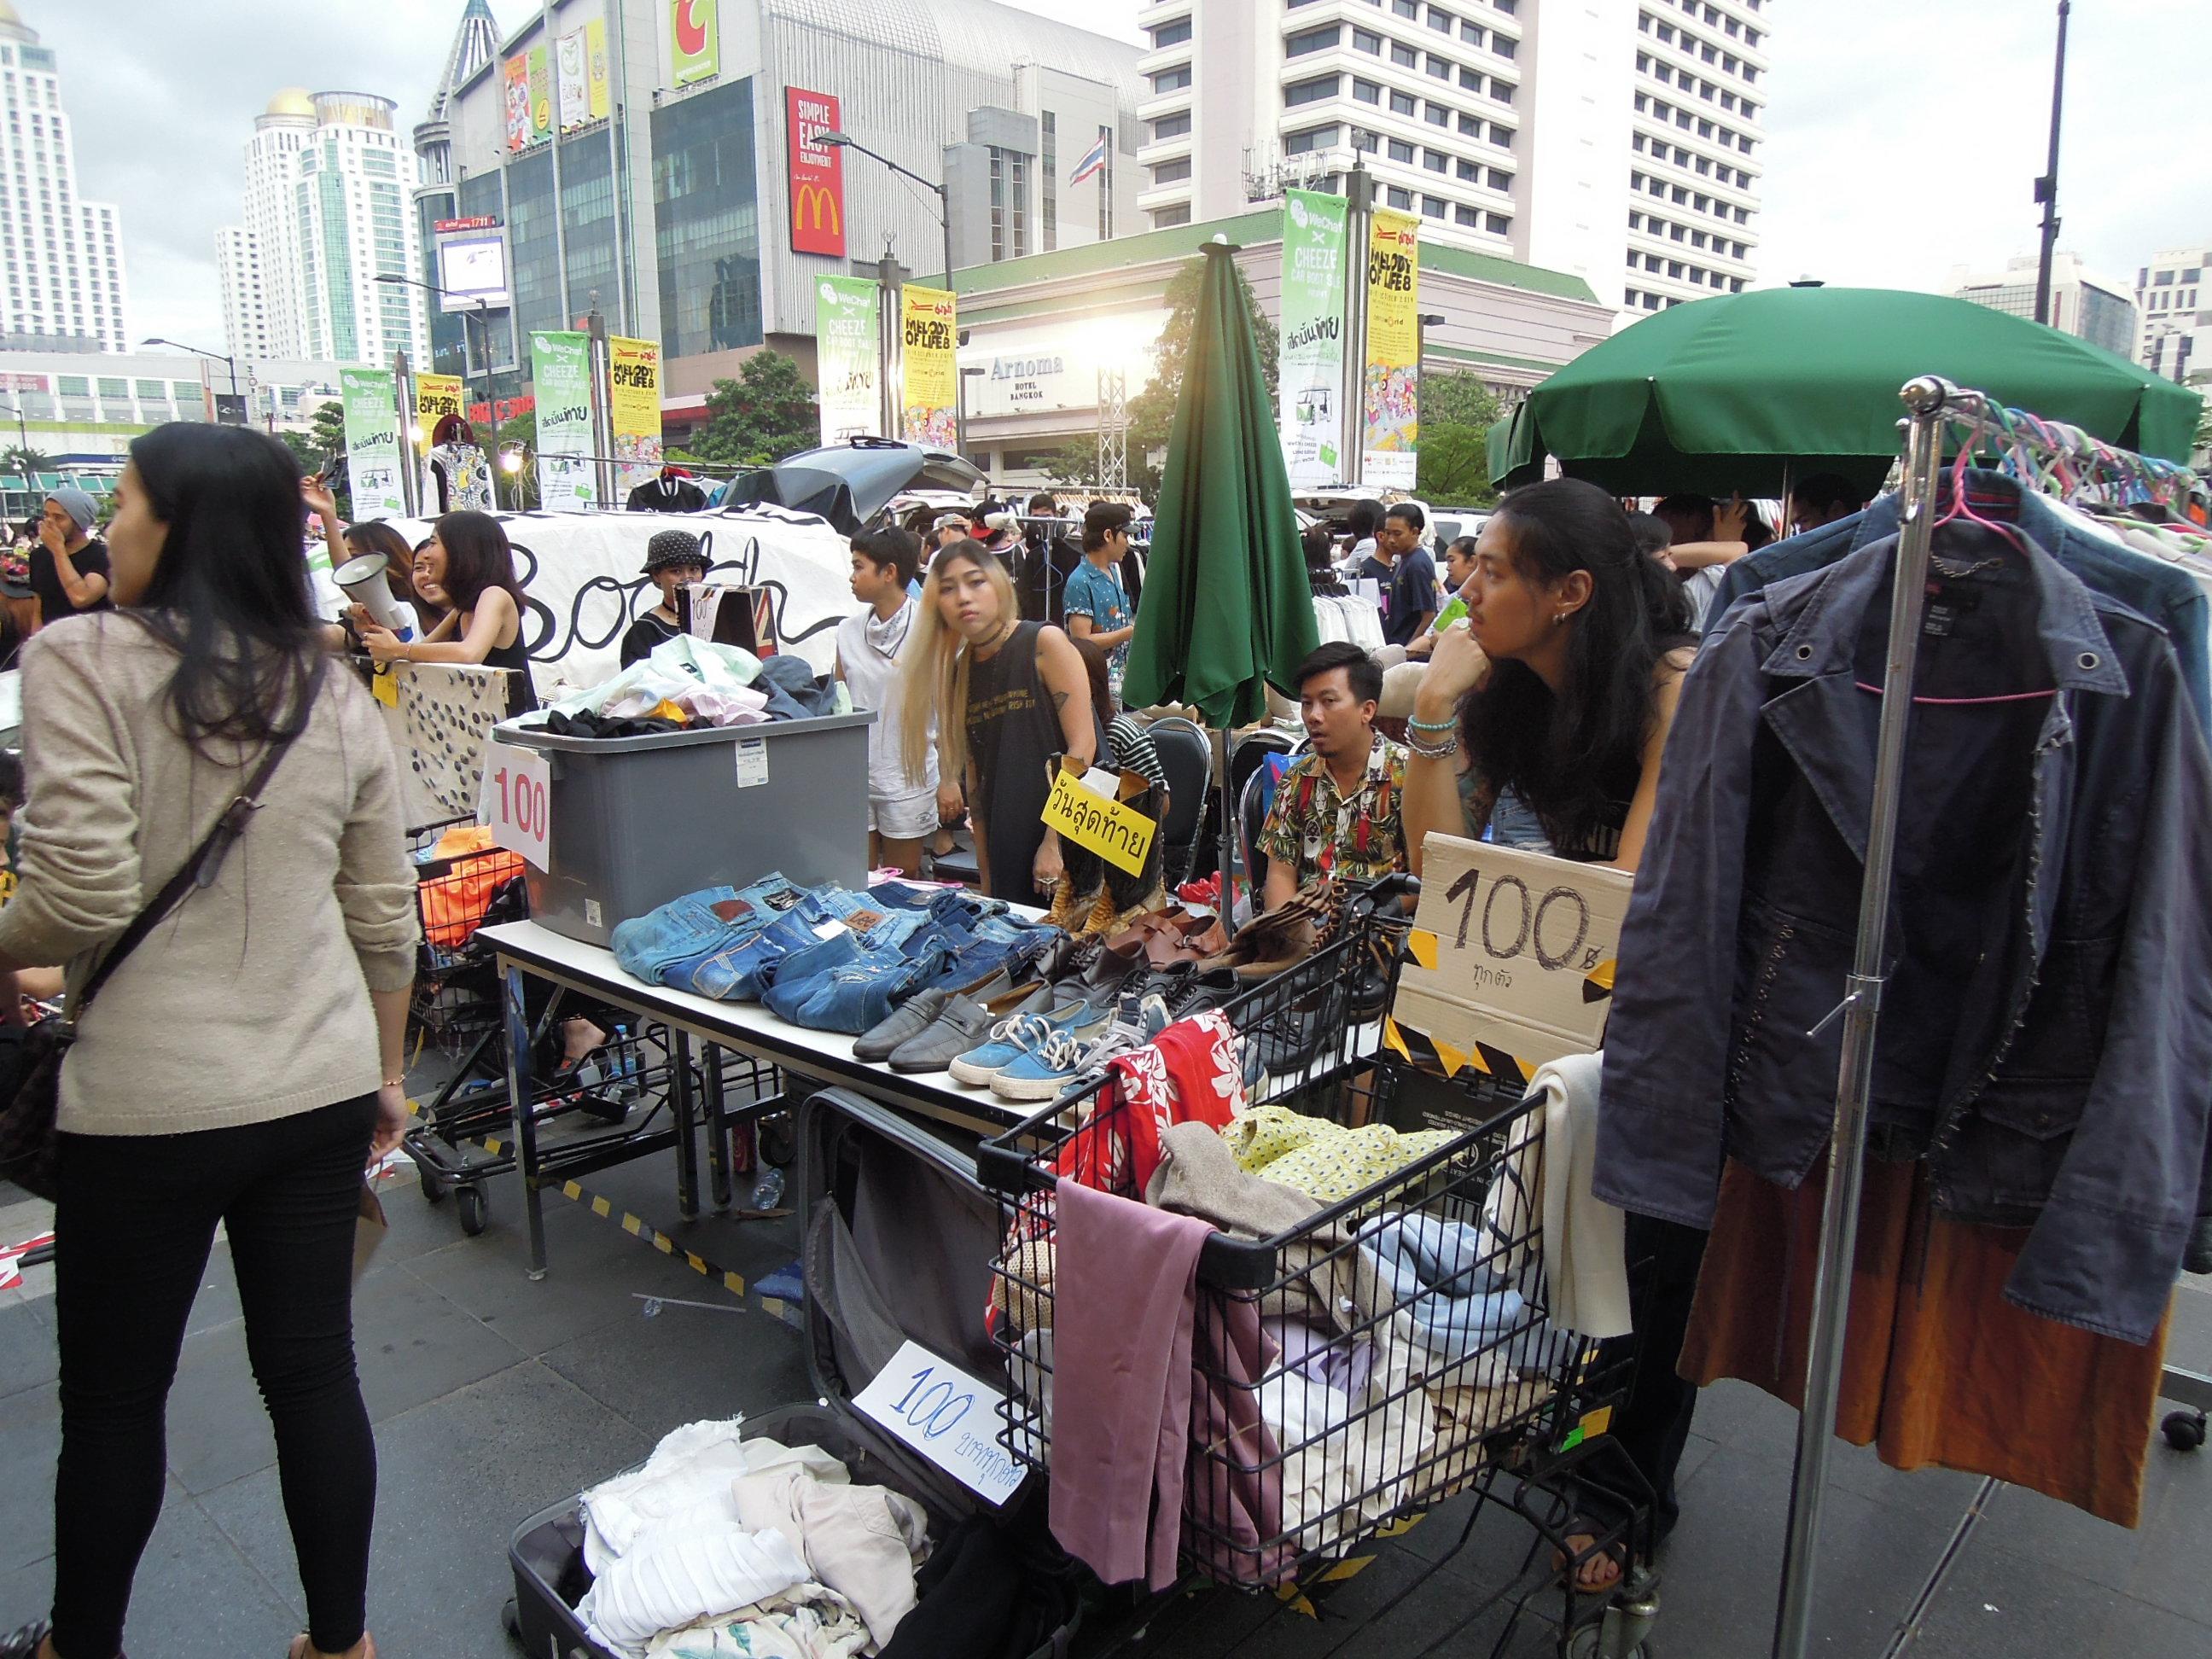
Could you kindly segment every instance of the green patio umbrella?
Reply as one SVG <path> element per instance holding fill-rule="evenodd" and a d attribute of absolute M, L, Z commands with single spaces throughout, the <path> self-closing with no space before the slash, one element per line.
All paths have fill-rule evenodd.
<path fill-rule="evenodd" d="M 1291 695 L 1294 669 L 1318 645 L 1318 631 L 1276 422 L 1227 242 L 1207 243 L 1203 283 L 1176 410 L 1124 687 L 1124 700 L 1133 708 L 1176 701 L 1194 706 L 1215 733 L 1221 789 L 1224 919 L 1232 803 L 1227 799 L 1226 732 L 1265 717 L 1268 684 Z"/>
<path fill-rule="evenodd" d="M 1959 299 L 1905 291 L 1807 287 L 1759 291 L 1682 304 L 1644 319 L 1577 358 L 1540 386 L 1516 415 L 1496 482 L 1522 483 L 1540 476 L 1545 454 L 1558 458 L 1565 471 L 1623 495 L 1671 491 L 1780 495 L 1785 477 L 1838 471 L 1872 490 L 1899 453 L 1897 387 L 1917 374 L 1935 374 L 2132 451 L 2186 463 L 2201 404 L 2197 394 L 2069 334 Z"/>

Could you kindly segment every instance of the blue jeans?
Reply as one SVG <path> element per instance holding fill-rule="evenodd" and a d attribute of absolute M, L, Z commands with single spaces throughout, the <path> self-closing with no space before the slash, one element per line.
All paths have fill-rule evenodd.
<path fill-rule="evenodd" d="M 952 951 L 953 938 L 940 929 L 929 928 L 889 944 L 865 946 L 850 932 L 826 943 L 843 949 L 817 957 L 813 971 L 802 975 L 793 970 L 798 958 L 790 959 L 764 996 L 765 1005 L 780 1018 L 803 1027 L 860 1035 L 887 1018 L 894 1006 L 938 975 Z"/>
<path fill-rule="evenodd" d="M 781 902 L 799 890 L 778 872 L 740 889 L 725 886 L 707 889 L 674 899 L 641 917 L 622 921 L 612 932 L 610 947 L 624 971 L 649 984 L 668 984 L 686 964 L 736 945 L 764 929 L 788 904 Z"/>
<path fill-rule="evenodd" d="M 757 1000 L 771 981 L 778 965 L 787 957 L 823 941 L 816 930 L 829 921 L 843 921 L 865 906 L 865 901 L 844 889 L 830 885 L 806 893 L 790 909 L 763 929 L 731 942 L 728 945 L 671 968 L 664 981 L 705 997 L 723 1000 Z"/>

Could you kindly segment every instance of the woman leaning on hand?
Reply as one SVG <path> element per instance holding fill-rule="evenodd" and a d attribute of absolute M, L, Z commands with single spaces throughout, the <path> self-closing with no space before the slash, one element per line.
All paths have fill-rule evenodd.
<path fill-rule="evenodd" d="M 1480 836 L 1634 872 L 1650 825 L 1662 757 L 1693 648 L 1680 590 L 1670 574 L 1640 550 L 1626 514 L 1606 492 L 1585 482 L 1559 478 L 1508 494 L 1476 541 L 1473 573 L 1462 589 L 1469 617 L 1438 636 L 1415 702 L 1401 810 L 1413 871 L 1420 872 L 1423 840 L 1430 831 Z M 1632 1214 L 1626 1224 L 1635 1336 L 1615 1340 L 1638 1352 L 1634 1386 L 1611 1431 L 1654 1488 L 1656 1534 L 1663 1538 L 1679 1515 L 1674 1476 L 1686 1445 L 1698 1391 L 1674 1371 L 1706 1238 L 1700 1231 Z M 1576 1565 L 1577 1588 L 1601 1592 L 1619 1580 L 1624 1565 L 1616 1557 L 1594 1553 Z M 1570 1528 L 1569 1545 L 1581 1556 L 1601 1528 Z"/>
<path fill-rule="evenodd" d="M 276 441 L 243 428 L 178 422 L 134 441 L 110 537 L 117 613 L 64 619 L 27 647 L 22 671 L 29 799 L 21 818 L 20 890 L 0 914 L 0 969 L 64 960 L 73 996 L 97 961 L 206 836 L 275 744 L 290 738 L 211 885 L 196 889 L 120 965 L 82 1021 L 60 1084 L 56 1258 L 62 1442 L 55 1496 L 55 1588 L 51 1620 L 0 1639 L 0 1659 L 116 1659 L 137 1565 L 163 1503 L 165 1403 L 216 1226 L 227 1229 L 252 1368 L 270 1414 L 310 1626 L 290 1655 L 373 1655 L 363 1626 L 376 1456 L 353 1364 L 350 1269 L 364 1164 L 397 1142 L 404 1118 L 401 1040 L 418 937 L 392 750 L 370 698 L 350 674 L 324 672 L 299 533 L 301 469 Z M 164 1652 L 160 1609 L 149 1609 L 140 1646 Z"/>

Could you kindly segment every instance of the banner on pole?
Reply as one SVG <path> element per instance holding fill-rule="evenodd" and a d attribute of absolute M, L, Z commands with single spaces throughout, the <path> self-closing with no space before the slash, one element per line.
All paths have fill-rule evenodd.
<path fill-rule="evenodd" d="M 1415 484 L 1418 463 L 1418 217 L 1379 209 L 1373 214 L 1368 264 L 1367 349 L 1364 380 L 1362 482 L 1376 486 L 1410 489 Z"/>
<path fill-rule="evenodd" d="M 879 380 L 879 286 L 871 279 L 828 275 L 817 283 L 817 341 L 819 413 L 822 442 L 826 446 L 842 443 L 852 436 L 877 435 L 882 419 Z"/>
<path fill-rule="evenodd" d="M 663 458 L 662 414 L 660 394 L 661 346 L 658 341 L 610 336 L 609 342 L 611 429 L 618 470 L 617 489 L 624 495 L 635 486 L 647 482 L 659 471 Z"/>
<path fill-rule="evenodd" d="M 957 295 L 950 291 L 908 285 L 902 288 L 903 441 L 951 450 L 957 444 Z"/>
<path fill-rule="evenodd" d="M 1335 485 L 1346 478 L 1342 398 L 1344 341 L 1343 294 L 1348 204 L 1340 198 L 1290 189 L 1285 193 L 1281 295 L 1278 423 L 1290 482 L 1293 488 Z"/>
<path fill-rule="evenodd" d="M 461 376 L 420 373 L 415 376 L 415 447 L 418 454 L 426 454 L 433 444 L 439 422 L 447 414 L 461 415 L 464 406 L 464 383 Z"/>
<path fill-rule="evenodd" d="M 394 377 L 390 370 L 345 368 L 340 370 L 341 394 L 354 517 L 357 520 L 404 516 L 407 508 L 403 491 L 401 443 Z"/>
<path fill-rule="evenodd" d="M 532 331 L 530 339 L 537 416 L 538 473 L 541 508 L 552 512 L 586 512 L 597 502 L 592 441 L 590 336 L 579 331 Z"/>

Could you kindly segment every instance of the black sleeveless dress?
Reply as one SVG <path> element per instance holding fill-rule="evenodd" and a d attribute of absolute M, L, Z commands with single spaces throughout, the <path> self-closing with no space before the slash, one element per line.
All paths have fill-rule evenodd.
<path fill-rule="evenodd" d="M 1051 757 L 1066 747 L 1060 724 L 1038 666 L 1038 640 L 1042 623 L 1024 621 L 990 657 L 970 665 L 966 724 L 968 746 L 981 780 L 970 809 L 984 834 L 990 872 L 989 896 L 1012 902 L 1035 904 L 1040 898 L 1033 878 L 1033 864 L 1045 832 L 1041 817 L 1049 792 Z M 1106 753 L 1101 731 L 1094 754 Z"/>

